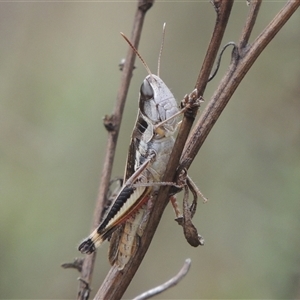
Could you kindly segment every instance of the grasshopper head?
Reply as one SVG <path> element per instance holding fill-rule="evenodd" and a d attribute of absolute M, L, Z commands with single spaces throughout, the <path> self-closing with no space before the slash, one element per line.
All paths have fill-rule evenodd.
<path fill-rule="evenodd" d="M 139 107 L 143 115 L 144 115 L 150 120 L 154 126 L 164 121 L 167 121 L 162 125 L 165 129 L 172 132 L 176 130 L 176 127 L 178 122 L 177 117 L 173 117 L 179 110 L 175 99 L 173 95 L 161 78 L 155 75 L 151 74 L 146 77 L 143 82 L 140 89 L 140 96 Z"/>

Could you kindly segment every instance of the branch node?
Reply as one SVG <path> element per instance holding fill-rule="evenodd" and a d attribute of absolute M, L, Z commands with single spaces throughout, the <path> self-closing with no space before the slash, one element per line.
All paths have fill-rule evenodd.
<path fill-rule="evenodd" d="M 83 282 L 84 287 L 79 291 L 79 295 L 82 300 L 88 300 L 90 295 L 91 289 L 89 286 L 89 283 L 83 279 L 79 277 L 79 278 L 76 279 L 81 282 L 82 284 Z"/>
<path fill-rule="evenodd" d="M 214 8 L 216 13 L 219 14 L 219 10 L 221 2 L 220 0 L 213 0 L 209 2 L 213 5 L 213 9 Z"/>
<path fill-rule="evenodd" d="M 146 12 L 152 7 L 154 0 L 140 0 L 138 4 L 138 9 L 144 12 L 144 13 Z"/>
<path fill-rule="evenodd" d="M 84 259 L 85 258 L 75 258 L 73 262 L 71 263 L 65 263 L 61 264 L 61 267 L 65 269 L 69 268 L 73 268 L 79 271 L 80 272 L 82 271 L 82 267 Z"/>
<path fill-rule="evenodd" d="M 107 131 L 110 132 L 115 132 L 117 127 L 117 124 L 116 124 L 114 115 L 112 114 L 113 115 L 108 116 L 110 115 L 105 115 L 105 117 L 103 119 L 103 124 Z"/>

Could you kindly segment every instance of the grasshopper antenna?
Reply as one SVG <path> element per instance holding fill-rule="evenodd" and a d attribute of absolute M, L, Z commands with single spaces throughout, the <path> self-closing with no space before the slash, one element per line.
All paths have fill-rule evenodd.
<path fill-rule="evenodd" d="M 163 29 L 162 40 L 160 49 L 158 59 L 158 63 L 157 76 L 160 77 L 160 70 L 161 58 L 164 45 L 165 33 L 166 23 L 163 24 Z"/>
<path fill-rule="evenodd" d="M 139 53 L 138 51 L 125 35 L 124 33 L 120 32 L 120 33 L 125 40 L 126 40 L 129 45 L 139 58 L 143 64 L 145 68 L 151 77 L 152 77 L 152 74 L 150 69 L 142 57 Z"/>

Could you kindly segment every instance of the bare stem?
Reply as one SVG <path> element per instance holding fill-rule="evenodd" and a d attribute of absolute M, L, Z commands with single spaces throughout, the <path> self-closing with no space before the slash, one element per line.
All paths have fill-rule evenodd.
<path fill-rule="evenodd" d="M 240 38 L 240 48 L 245 48 L 249 41 L 250 37 L 252 31 L 258 14 L 262 0 L 253 0 L 251 3 L 250 9 L 245 25 Z"/>

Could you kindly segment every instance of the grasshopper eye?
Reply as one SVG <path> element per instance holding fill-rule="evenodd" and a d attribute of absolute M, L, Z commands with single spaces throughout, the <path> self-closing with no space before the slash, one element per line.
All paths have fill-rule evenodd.
<path fill-rule="evenodd" d="M 147 79 L 145 79 L 142 84 L 140 90 L 141 98 L 144 100 L 148 100 L 154 97 L 154 93 L 153 89 Z"/>

